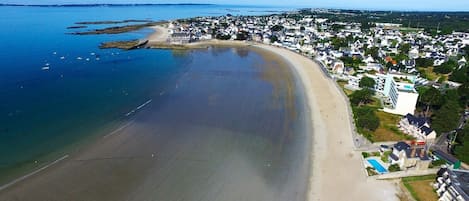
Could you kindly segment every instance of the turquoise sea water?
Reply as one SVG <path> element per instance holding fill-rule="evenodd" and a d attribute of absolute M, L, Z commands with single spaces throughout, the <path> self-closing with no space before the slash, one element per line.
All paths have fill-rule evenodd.
<path fill-rule="evenodd" d="M 39 167 L 61 156 L 59 152 L 63 148 L 102 131 L 111 131 L 137 114 L 125 115 L 144 103 L 149 103 L 136 118 L 153 126 L 149 130 L 162 129 L 153 142 L 168 144 L 175 142 L 173 149 L 163 146 L 162 151 L 175 153 L 189 147 L 182 147 L 187 139 L 204 141 L 205 137 L 213 143 L 229 143 L 232 139 L 237 143 L 232 146 L 213 146 L 219 148 L 219 153 L 230 152 L 226 150 L 245 150 L 255 165 L 263 169 L 259 174 L 268 177 L 266 182 L 277 188 L 286 188 L 289 192 L 280 192 L 281 199 L 295 195 L 293 200 L 300 199 L 296 185 L 304 181 L 289 174 L 296 171 L 303 171 L 306 163 L 307 136 L 292 134 L 300 132 L 303 123 L 302 99 L 290 101 L 286 96 L 290 80 L 282 80 L 282 74 L 274 64 L 270 70 L 268 61 L 255 51 L 223 48 L 182 52 L 166 50 L 101 50 L 97 48 L 100 42 L 141 38 L 150 33 L 148 29 L 117 35 L 92 35 L 82 36 L 66 34 L 71 31 L 65 28 L 79 21 L 142 19 L 162 20 L 209 15 L 241 14 L 248 15 L 267 14 L 274 10 L 289 10 L 284 8 L 204 5 L 168 5 L 164 6 L 100 7 L 0 7 L 0 63 L 0 174 L 24 167 Z M 265 190 L 271 194 L 261 196 L 259 200 L 271 200 L 274 190 Z M 275 164 L 279 172 L 263 170 Z M 190 129 L 195 129 L 200 138 L 194 139 Z M 215 156 L 214 161 L 222 161 L 224 156 Z M 90 28 L 102 27 L 106 25 L 90 25 Z M 288 188 L 283 183 L 296 183 Z M 212 164 L 204 164 L 204 168 L 210 169 Z M 50 70 L 41 70 L 46 65 L 50 66 Z M 293 96 L 301 96 L 297 89 Z M 201 146 L 207 146 L 206 142 L 199 142 Z M 231 131 L 222 132 L 213 128 Z M 166 201 L 170 197 L 160 197 Z M 249 172 L 242 173 L 246 175 L 253 175 Z M 207 182 L 207 189 L 212 188 Z M 217 64 L 222 60 L 224 65 Z"/>

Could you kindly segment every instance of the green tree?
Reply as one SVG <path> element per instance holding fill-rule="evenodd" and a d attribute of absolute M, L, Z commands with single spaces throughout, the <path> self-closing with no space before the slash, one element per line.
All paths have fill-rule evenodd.
<path fill-rule="evenodd" d="M 447 74 L 453 71 L 457 65 L 457 62 L 453 60 L 450 60 L 444 63 L 439 66 L 437 66 L 434 68 L 434 72 L 440 73 L 443 74 Z"/>
<path fill-rule="evenodd" d="M 375 80 L 372 78 L 366 76 L 362 78 L 359 83 L 359 87 L 364 88 L 373 89 L 375 85 Z"/>
<path fill-rule="evenodd" d="M 455 69 L 451 75 L 450 74 L 449 80 L 456 82 L 463 83 L 464 83 L 468 82 L 469 78 L 467 72 L 467 68 L 468 67 L 464 66 L 459 69 Z"/>
<path fill-rule="evenodd" d="M 282 30 L 285 28 L 283 26 L 279 25 L 273 25 L 275 26 L 271 27 L 271 31 L 277 32 Z"/>
<path fill-rule="evenodd" d="M 431 87 L 427 89 L 422 92 L 419 97 L 419 101 L 425 106 L 425 111 L 424 116 L 427 117 L 428 117 L 429 111 L 430 111 L 432 106 L 437 105 L 439 105 L 441 102 L 441 98 L 442 96 L 439 90 L 433 87 Z"/>
<path fill-rule="evenodd" d="M 449 100 L 444 104 L 443 104 L 441 108 L 435 112 L 435 114 L 433 118 L 432 119 L 432 128 L 439 134 L 443 133 L 444 132 L 448 132 L 454 129 L 458 126 L 460 115 L 461 108 L 458 102 L 457 102 L 453 100 Z"/>
<path fill-rule="evenodd" d="M 462 161 L 466 163 L 469 163 L 469 129 L 464 128 L 463 130 L 466 129 L 466 131 L 459 133 L 458 134 L 458 140 L 457 138 L 458 143 L 454 148 L 454 154 Z"/>
<path fill-rule="evenodd" d="M 445 91 L 444 98 L 445 102 L 449 101 L 453 101 L 458 102 L 460 101 L 460 96 L 457 89 L 450 89 Z"/>
<path fill-rule="evenodd" d="M 409 51 L 411 46 L 409 43 L 404 43 L 400 45 L 399 46 L 399 50 L 401 53 L 402 54 L 408 54 Z"/>
<path fill-rule="evenodd" d="M 270 42 L 273 43 L 277 41 L 278 41 L 278 37 L 274 35 L 270 37 Z"/>
<path fill-rule="evenodd" d="M 365 55 L 370 55 L 373 59 L 378 60 L 379 58 L 379 48 L 377 47 L 370 47 L 372 48 L 367 48 L 365 51 Z"/>
<path fill-rule="evenodd" d="M 367 103 L 371 101 L 371 97 L 374 95 L 373 91 L 367 88 L 363 88 L 365 89 L 358 90 L 353 92 L 350 96 L 350 100 L 353 105 L 360 106 Z"/>
<path fill-rule="evenodd" d="M 469 101 L 469 83 L 467 82 L 466 82 L 457 89 L 458 91 L 459 96 L 460 94 L 460 99 L 461 99 L 460 101 L 462 102 L 464 106 L 467 106 Z"/>
<path fill-rule="evenodd" d="M 416 66 L 419 67 L 424 67 L 424 68 L 433 66 L 433 64 L 434 60 L 429 58 L 417 58 L 416 61 Z"/>
<path fill-rule="evenodd" d="M 348 43 L 346 39 L 345 38 L 333 37 L 331 41 L 332 47 L 336 50 L 340 50 L 338 49 L 343 48 L 348 47 Z"/>
<path fill-rule="evenodd" d="M 464 50 L 465 54 L 465 58 L 468 59 L 469 59 L 469 45 L 466 45 L 463 50 Z"/>
<path fill-rule="evenodd" d="M 400 171 L 400 168 L 398 164 L 393 164 L 389 166 L 388 169 L 391 173 L 392 172 Z"/>
<path fill-rule="evenodd" d="M 376 116 L 375 111 L 373 108 L 368 107 L 364 106 L 365 107 L 358 107 L 354 108 L 354 112 L 356 121 L 358 127 L 364 129 L 371 131 L 375 131 L 379 126 L 380 122 L 379 118 Z"/>

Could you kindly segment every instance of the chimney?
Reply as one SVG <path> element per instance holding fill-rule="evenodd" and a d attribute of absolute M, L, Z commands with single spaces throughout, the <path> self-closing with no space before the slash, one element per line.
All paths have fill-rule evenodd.
<path fill-rule="evenodd" d="M 425 149 L 422 148 L 420 152 L 420 156 L 422 159 L 425 155 Z"/>
<path fill-rule="evenodd" d="M 416 146 L 412 146 L 411 157 L 410 155 L 411 158 L 415 157 L 416 150 Z"/>

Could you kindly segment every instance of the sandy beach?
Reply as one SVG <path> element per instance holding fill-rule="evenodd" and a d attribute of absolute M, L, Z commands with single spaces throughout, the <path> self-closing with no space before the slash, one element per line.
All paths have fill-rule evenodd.
<path fill-rule="evenodd" d="M 354 151 L 352 135 L 352 126 L 350 122 L 351 117 L 349 116 L 347 111 L 348 103 L 342 95 L 334 85 L 333 81 L 325 77 L 317 64 L 311 60 L 288 50 L 266 45 L 255 45 L 255 46 L 274 53 L 282 57 L 291 64 L 303 83 L 310 111 L 312 121 L 313 139 L 313 149 L 311 154 L 312 162 L 312 172 L 310 176 L 310 191 L 308 195 L 309 200 L 398 200 L 396 196 L 398 192 L 394 184 L 386 181 L 379 181 L 372 179 L 368 179 L 363 169 L 360 152 Z"/>
<path fill-rule="evenodd" d="M 155 30 L 155 32 L 149 35 L 147 38 L 148 39 L 150 44 L 166 42 L 169 36 L 169 30 L 167 27 L 156 25 L 158 26 L 155 26 L 149 27 Z"/>
<path fill-rule="evenodd" d="M 239 153 L 215 153 L 207 149 L 207 142 L 199 139 L 209 138 L 214 146 L 233 146 L 231 140 L 221 139 L 216 135 L 204 136 L 208 133 L 225 133 L 237 140 L 251 141 L 251 138 L 234 138 L 241 135 L 233 131 L 199 126 L 189 126 L 183 129 L 164 120 L 173 113 L 167 109 L 150 105 L 145 109 L 148 113 L 110 134 L 65 159 L 0 191 L 0 200 L 34 200 L 38 198 L 44 198 L 48 200 L 72 200 L 76 199 L 89 200 L 148 200 L 151 196 L 154 200 L 163 195 L 173 196 L 171 200 L 181 200 L 182 196 L 173 186 L 191 189 L 203 200 L 238 200 L 239 193 L 244 193 L 248 196 L 261 196 L 266 201 L 275 199 L 263 197 L 262 192 L 270 192 L 270 186 L 250 186 L 251 182 L 263 182 L 263 178 L 256 175 L 247 175 L 252 181 L 240 180 L 234 175 L 226 173 L 228 166 L 232 170 L 240 170 L 244 173 L 250 173 L 252 168 Z M 311 121 L 312 150 L 309 154 L 311 163 L 307 196 L 308 200 L 397 200 L 397 187 L 391 182 L 368 179 L 362 167 L 360 152 L 354 151 L 352 135 L 352 127 L 348 113 L 348 103 L 333 82 L 325 76 L 315 62 L 291 51 L 273 46 L 235 41 L 223 41 L 213 40 L 188 45 L 191 49 L 209 46 L 249 46 L 258 50 L 281 57 L 290 65 L 302 83 Z M 221 194 L 217 192 L 209 192 L 205 195 L 198 195 L 197 186 L 185 180 L 203 181 L 208 186 L 222 186 L 226 189 L 235 189 L 227 194 Z M 149 44 L 165 42 L 169 34 L 165 27 L 155 27 L 156 33 L 149 36 Z M 170 131 L 180 135 L 177 140 L 157 133 Z M 206 170 L 212 163 L 220 164 L 216 170 Z M 223 179 L 239 182 L 218 184 Z M 220 161 L 212 161 L 211 157 L 221 155 Z M 196 147 L 201 154 L 191 155 Z M 177 178 L 173 181 L 167 181 L 169 176 Z M 173 151 L 172 147 L 179 147 L 178 153 Z M 104 187 L 111 183 L 113 187 Z M 245 148 L 235 147 L 241 151 Z M 261 168 L 269 168 L 265 164 Z M 61 192 L 57 196 L 53 192 Z M 274 200 L 283 200 L 278 197 Z"/>

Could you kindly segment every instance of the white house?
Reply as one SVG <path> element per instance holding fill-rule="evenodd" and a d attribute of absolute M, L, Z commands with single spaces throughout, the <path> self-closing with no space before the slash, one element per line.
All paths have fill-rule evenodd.
<path fill-rule="evenodd" d="M 332 65 L 332 72 L 336 73 L 337 74 L 343 74 L 344 72 L 345 67 L 343 62 L 339 60 L 340 61 L 335 61 Z"/>
<path fill-rule="evenodd" d="M 389 160 L 391 164 L 398 164 L 401 170 L 407 169 L 414 168 L 418 170 L 423 170 L 428 169 L 429 165 L 430 165 L 431 161 L 428 156 L 427 152 L 424 146 L 418 145 L 410 145 L 404 142 L 400 141 L 393 145 L 392 152 L 389 156 Z"/>
<path fill-rule="evenodd" d="M 436 133 L 432 128 L 431 130 L 430 126 L 425 118 L 417 117 L 411 114 L 408 114 L 403 117 L 398 124 L 398 128 L 405 133 L 414 137 L 419 141 L 427 142 L 428 141 L 433 141 L 436 137 Z"/>

